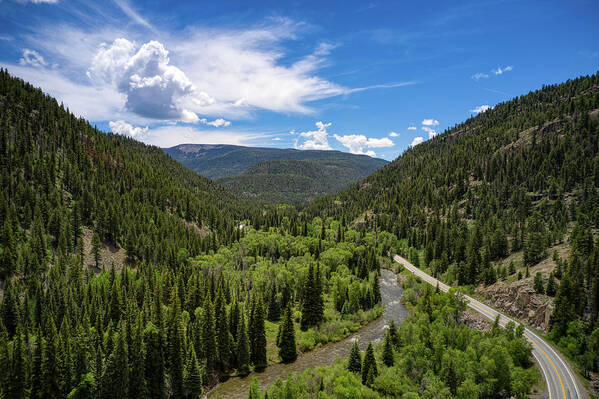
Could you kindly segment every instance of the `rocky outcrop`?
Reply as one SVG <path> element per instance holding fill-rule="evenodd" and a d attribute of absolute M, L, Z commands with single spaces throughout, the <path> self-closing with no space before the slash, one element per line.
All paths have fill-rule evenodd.
<path fill-rule="evenodd" d="M 536 294 L 527 279 L 518 281 L 509 285 L 501 282 L 492 285 L 487 287 L 479 287 L 475 292 L 485 298 L 488 303 L 511 316 L 515 317 L 527 324 L 541 330 L 548 331 L 549 327 L 550 318 L 553 308 L 553 298 L 544 295 Z"/>

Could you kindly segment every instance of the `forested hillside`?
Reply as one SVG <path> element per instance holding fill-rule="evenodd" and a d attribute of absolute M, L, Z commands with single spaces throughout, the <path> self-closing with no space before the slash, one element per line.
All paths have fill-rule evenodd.
<path fill-rule="evenodd" d="M 263 161 L 251 167 L 245 172 L 239 175 L 218 179 L 217 182 L 232 192 L 241 196 L 265 202 L 272 203 L 300 204 L 316 198 L 321 195 L 333 193 L 366 176 L 376 169 L 369 165 L 365 165 L 362 159 L 328 159 L 321 160 L 295 160 Z"/>
<path fill-rule="evenodd" d="M 125 137 L 97 131 L 85 121 L 70 114 L 67 109 L 42 92 L 2 71 L 0 75 L 0 153 L 1 167 L 0 218 L 2 222 L 0 268 L 1 278 L 22 272 L 28 277 L 44 270 L 49 263 L 59 262 L 68 253 L 82 251 L 82 230 L 84 226 L 94 231 L 100 241 L 125 247 L 130 262 L 174 262 L 178 248 L 186 248 L 194 255 L 219 242 L 229 242 L 233 233 L 233 218 L 242 219 L 251 208 L 211 181 L 187 170 L 164 154 L 159 148 L 148 146 Z"/>
<path fill-rule="evenodd" d="M 500 279 L 507 282 L 528 276 L 529 269 L 550 255 L 549 247 L 562 243 L 567 247 L 565 260 L 556 255 L 552 269 L 535 277 L 536 291 L 555 295 L 551 324 L 552 338 L 583 366 L 583 371 L 598 370 L 599 332 L 597 322 L 599 315 L 599 241 L 596 237 L 599 217 L 599 75 L 592 75 L 549 86 L 499 105 L 450 129 L 429 141 L 408 150 L 395 161 L 344 191 L 318 199 L 309 206 L 309 214 L 336 218 L 363 224 L 369 228 L 388 230 L 407 240 L 411 250 L 406 255 L 450 283 L 464 285 L 491 284 Z M 502 265 L 501 261 L 511 254 L 520 254 L 521 264 Z"/>
<path fill-rule="evenodd" d="M 312 150 L 248 147 L 229 145 L 182 144 L 174 147 L 162 149 L 174 159 L 203 176 L 214 179 L 242 174 L 252 167 L 264 161 L 332 161 L 341 162 L 343 166 L 350 167 L 355 170 L 358 176 L 365 177 L 387 163 L 387 161 L 363 155 L 358 155 L 337 151 Z"/>

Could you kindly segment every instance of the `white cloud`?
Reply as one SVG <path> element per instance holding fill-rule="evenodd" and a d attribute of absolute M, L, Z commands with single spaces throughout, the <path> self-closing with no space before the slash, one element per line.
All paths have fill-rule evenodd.
<path fill-rule="evenodd" d="M 485 73 L 477 73 L 473 75 L 472 74 L 471 78 L 478 81 L 478 80 L 483 79 L 489 78 L 489 75 Z"/>
<path fill-rule="evenodd" d="M 411 130 L 417 130 L 417 127 L 415 126 L 410 126 L 406 129 Z"/>
<path fill-rule="evenodd" d="M 410 145 L 413 147 L 420 144 L 424 141 L 423 137 L 419 137 L 421 136 L 414 138 Z"/>
<path fill-rule="evenodd" d="M 279 137 L 275 137 L 271 140 L 276 141 L 281 141 L 281 138 Z"/>
<path fill-rule="evenodd" d="M 37 51 L 29 49 L 23 49 L 22 57 L 19 61 L 19 65 L 29 65 L 35 67 L 42 67 L 47 65 L 47 63 L 41 55 Z"/>
<path fill-rule="evenodd" d="M 300 145 L 298 145 L 297 139 L 295 143 L 295 148 L 299 149 L 310 150 L 332 150 L 328 142 L 328 135 L 327 128 L 331 126 L 332 122 L 326 123 L 319 121 L 315 124 L 318 129 L 313 131 L 308 131 L 299 133 L 301 137 L 309 138 Z"/>
<path fill-rule="evenodd" d="M 122 120 L 112 122 L 114 121 L 109 121 L 109 127 L 113 133 L 127 136 L 139 139 L 143 136 L 148 132 L 148 127 L 140 128 L 142 127 L 135 127 L 128 123 Z"/>
<path fill-rule="evenodd" d="M 389 137 L 397 137 L 400 135 L 396 132 L 393 131 L 389 133 Z"/>
<path fill-rule="evenodd" d="M 371 150 L 365 151 L 366 148 L 380 148 L 393 146 L 395 144 L 390 139 L 386 137 L 378 139 L 376 138 L 368 138 L 363 135 L 348 135 L 340 136 L 335 133 L 334 137 L 353 154 L 364 154 L 372 157 L 376 156 L 375 152 Z"/>
<path fill-rule="evenodd" d="M 54 4 L 58 3 L 59 0 L 17 0 L 18 3 L 24 4 L 28 3 L 37 4 Z"/>
<path fill-rule="evenodd" d="M 101 87 L 96 87 L 75 83 L 65 77 L 57 71 L 53 69 L 41 68 L 35 68 L 28 65 L 27 66 L 4 64 L 10 73 L 21 78 L 37 87 L 42 87 L 43 91 L 54 97 L 59 101 L 64 103 L 69 110 L 78 116 L 82 116 L 92 121 L 104 121 L 114 119 L 127 119 L 121 112 L 124 106 L 125 101 L 125 97 L 113 88 L 107 86 Z"/>
<path fill-rule="evenodd" d="M 422 125 L 427 126 L 437 126 L 439 125 L 439 121 L 434 119 L 425 119 L 422 121 Z"/>
<path fill-rule="evenodd" d="M 423 126 L 422 129 L 424 131 L 428 133 L 429 140 L 430 139 L 434 137 L 438 134 L 435 130 L 427 126 Z"/>
<path fill-rule="evenodd" d="M 114 0 L 115 4 L 128 16 L 135 22 L 139 24 L 148 28 L 153 29 L 151 25 L 142 17 L 134 10 L 132 8 L 127 1 L 123 0 Z"/>
<path fill-rule="evenodd" d="M 194 144 L 222 144 L 245 145 L 251 145 L 257 140 L 261 140 L 272 137 L 265 134 L 239 131 L 207 130 L 203 130 L 190 126 L 166 125 L 152 128 L 144 135 L 143 140 L 146 143 L 163 147 L 171 147 L 181 143 Z"/>
<path fill-rule="evenodd" d="M 173 120 L 193 123 L 200 121 L 195 112 L 187 108 L 184 103 L 194 103 L 200 105 L 211 103 L 215 101 L 204 92 L 197 90 L 182 70 L 170 64 L 169 53 L 160 42 L 151 41 L 138 48 L 135 43 L 123 38 L 118 38 L 109 46 L 103 45 L 94 57 L 92 64 L 87 73 L 88 77 L 97 83 L 111 85 L 126 96 L 126 106 L 129 111 L 143 117 L 160 120 Z"/>
<path fill-rule="evenodd" d="M 495 69 L 491 71 L 496 75 L 500 75 L 504 73 L 505 72 L 511 71 L 513 70 L 513 66 L 510 65 L 503 68 L 499 67 L 496 69 Z"/>
<path fill-rule="evenodd" d="M 482 113 L 492 108 L 491 106 L 484 104 L 486 105 L 482 105 L 475 107 L 476 108 L 470 110 L 471 113 L 473 113 L 477 114 Z"/>
<path fill-rule="evenodd" d="M 198 120 L 204 124 L 215 127 L 227 127 L 231 125 L 231 122 L 220 118 L 212 121 L 208 121 L 206 118 L 202 118 Z"/>

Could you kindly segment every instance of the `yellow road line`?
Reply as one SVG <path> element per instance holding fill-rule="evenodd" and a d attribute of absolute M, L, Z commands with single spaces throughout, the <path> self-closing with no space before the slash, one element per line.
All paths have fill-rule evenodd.
<path fill-rule="evenodd" d="M 525 333 L 523 335 L 539 349 L 549 361 L 553 367 L 557 375 L 560 382 L 564 399 L 568 399 L 567 398 L 564 385 L 560 374 L 551 358 L 547 354 L 540 346 Z M 468 301 L 469 305 L 485 315 L 490 319 L 494 319 L 496 316 L 482 308 L 472 301 Z M 434 281 L 434 278 L 414 267 L 409 267 L 401 262 L 400 262 L 403 266 L 408 268 L 414 274 L 418 277 L 423 278 L 422 276 L 418 276 L 418 273 L 415 271 L 419 271 Z M 432 281 L 427 281 L 428 283 L 432 285 Z M 436 282 L 438 283 L 438 279 Z M 500 313 L 497 314 L 501 315 Z"/>

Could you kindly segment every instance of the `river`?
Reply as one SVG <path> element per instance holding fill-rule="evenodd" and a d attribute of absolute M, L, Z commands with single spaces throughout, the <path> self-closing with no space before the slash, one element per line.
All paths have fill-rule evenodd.
<path fill-rule="evenodd" d="M 237 398 L 242 399 L 247 397 L 250 384 L 255 376 L 258 381 L 262 390 L 280 378 L 284 378 L 293 373 L 297 373 L 313 367 L 332 364 L 337 358 L 348 356 L 353 341 L 357 339 L 361 349 L 365 350 L 368 342 L 375 342 L 384 337 L 385 327 L 391 319 L 398 325 L 408 316 L 408 312 L 400 301 L 402 290 L 397 281 L 396 274 L 388 270 L 381 270 L 381 297 L 385 309 L 382 317 L 368 324 L 350 336 L 339 342 L 331 343 L 300 355 L 294 363 L 286 364 L 279 363 L 271 365 L 261 372 L 254 372 L 247 376 L 242 378 L 235 377 L 217 385 L 207 393 L 207 397 L 213 399 L 233 399 Z"/>

